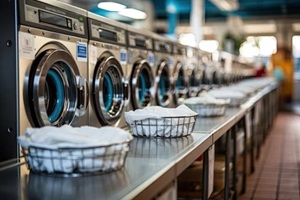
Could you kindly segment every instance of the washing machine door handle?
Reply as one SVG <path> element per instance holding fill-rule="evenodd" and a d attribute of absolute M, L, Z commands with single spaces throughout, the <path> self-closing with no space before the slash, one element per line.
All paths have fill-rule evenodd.
<path fill-rule="evenodd" d="M 86 113 L 88 106 L 89 99 L 88 84 L 87 80 L 84 77 L 80 76 L 76 76 L 77 87 L 78 93 L 78 102 L 75 115 L 78 117 L 80 117 L 84 115 Z"/>
<path fill-rule="evenodd" d="M 125 108 L 130 102 L 130 98 L 129 100 L 130 96 L 129 81 L 128 82 L 127 78 L 124 78 L 123 82 L 123 86 L 124 96 L 123 95 L 124 104 Z"/>

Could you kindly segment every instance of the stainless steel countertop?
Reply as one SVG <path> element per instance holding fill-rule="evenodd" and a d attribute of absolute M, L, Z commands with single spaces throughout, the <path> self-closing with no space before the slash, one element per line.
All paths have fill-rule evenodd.
<path fill-rule="evenodd" d="M 194 130 L 194 132 L 197 132 L 212 135 L 213 143 L 218 139 L 228 130 L 242 118 L 245 114 L 245 109 L 241 109 L 240 107 L 228 107 L 226 111 L 225 115 L 220 117 L 216 117 L 204 118 L 198 117 L 196 123 Z"/>
<path fill-rule="evenodd" d="M 260 99 L 266 94 L 274 89 L 274 86 L 269 86 L 252 97 L 244 104 L 237 108 L 228 108 L 225 115 L 221 117 L 207 118 L 198 117 L 194 131 L 191 135 L 187 137 L 167 139 L 157 138 L 136 138 L 131 142 L 129 151 L 124 168 L 118 171 L 106 174 L 80 177 L 69 177 L 65 178 L 34 174 L 28 171 L 26 165 L 12 167 L 6 170 L 0 171 L 0 199 L 8 199 L 12 200 L 17 199 L 46 199 L 44 200 L 74 199 L 103 199 L 107 200 L 124 199 L 148 199 L 155 196 L 159 192 L 181 173 L 198 157 L 214 143 L 219 138 L 245 115 L 254 105 Z"/>
<path fill-rule="evenodd" d="M 148 199 L 152 195 L 156 195 L 158 191 L 175 179 L 177 175 L 181 173 L 182 167 L 186 168 L 188 164 L 192 162 L 208 148 L 212 143 L 211 136 L 206 134 L 194 133 L 187 137 L 167 139 L 143 138 L 134 138 L 131 144 L 124 168 L 118 171 L 106 174 L 80 177 L 56 177 L 31 173 L 27 169 L 25 164 L 8 169 L 0 172 L 0 199 L 19 199 L 20 195 L 26 199 L 47 199 L 51 200 L 68 199 L 103 199 L 107 200 L 124 199 L 131 199 L 135 198 L 142 199 Z"/>

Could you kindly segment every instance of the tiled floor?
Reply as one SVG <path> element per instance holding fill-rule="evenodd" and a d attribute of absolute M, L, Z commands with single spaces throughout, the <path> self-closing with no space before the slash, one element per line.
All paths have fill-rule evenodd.
<path fill-rule="evenodd" d="M 281 112 L 277 117 L 266 139 L 265 144 L 262 145 L 261 155 L 259 159 L 257 160 L 255 173 L 249 176 L 247 182 L 247 189 L 246 194 L 239 196 L 238 200 L 300 200 L 300 196 L 299 192 L 300 188 L 300 116 L 290 113 Z"/>

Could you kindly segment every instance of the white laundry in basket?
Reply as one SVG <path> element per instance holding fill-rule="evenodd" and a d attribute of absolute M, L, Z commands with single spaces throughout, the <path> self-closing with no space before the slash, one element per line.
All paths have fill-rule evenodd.
<path fill-rule="evenodd" d="M 157 137 L 155 136 L 162 137 L 174 137 L 183 136 L 189 134 L 191 124 L 195 122 L 194 118 L 190 118 L 190 116 L 194 116 L 198 114 L 193 111 L 186 106 L 182 105 L 175 108 L 165 108 L 157 106 L 153 106 L 147 107 L 143 109 L 139 109 L 134 111 L 130 111 L 125 113 L 125 117 L 128 124 L 131 126 L 133 134 L 138 136 Z"/>
<path fill-rule="evenodd" d="M 113 127 L 107 127 L 97 128 L 86 126 L 78 128 L 74 128 L 65 124 L 63 127 L 52 127 L 32 128 L 28 128 L 23 136 L 18 137 L 18 140 L 21 146 L 28 149 L 27 161 L 32 169 L 38 171 L 45 171 L 49 173 L 58 172 L 70 173 L 75 169 L 81 172 L 90 172 L 119 167 L 123 165 L 124 161 L 125 160 L 117 158 L 122 158 L 128 150 L 128 145 L 123 143 L 132 139 L 131 134 L 121 129 Z"/>

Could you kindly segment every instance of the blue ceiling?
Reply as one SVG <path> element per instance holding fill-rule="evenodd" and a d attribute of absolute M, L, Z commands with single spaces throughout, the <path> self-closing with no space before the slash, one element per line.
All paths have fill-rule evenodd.
<path fill-rule="evenodd" d="M 239 4 L 238 10 L 232 12 L 228 12 L 222 11 L 218 8 L 212 3 L 208 0 L 204 0 L 205 6 L 205 17 L 206 21 L 210 21 L 221 20 L 226 19 L 226 16 L 230 15 L 234 15 L 239 16 L 243 19 L 259 19 L 290 18 L 296 18 L 300 19 L 300 0 L 238 0 Z M 157 19 L 166 19 L 167 15 L 166 8 L 166 3 L 171 1 L 175 5 L 179 20 L 184 21 L 188 21 L 190 16 L 191 6 L 191 0 L 151 0 L 154 4 L 156 16 Z"/>

